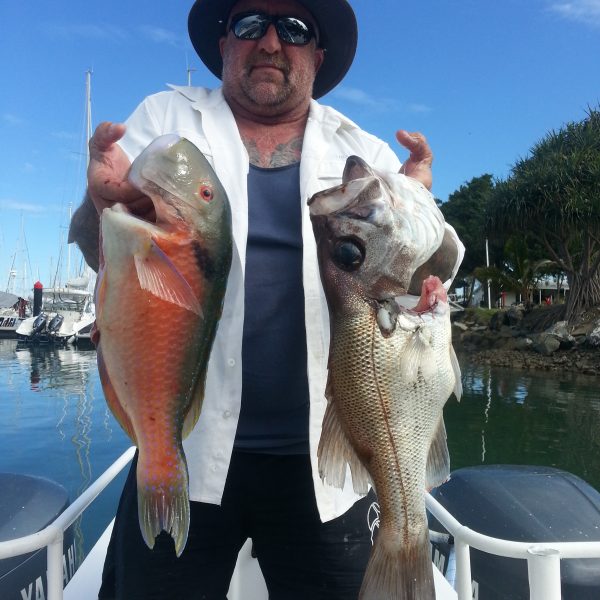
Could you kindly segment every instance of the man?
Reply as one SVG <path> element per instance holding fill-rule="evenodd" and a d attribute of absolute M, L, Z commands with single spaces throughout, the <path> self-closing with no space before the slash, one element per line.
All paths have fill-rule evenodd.
<path fill-rule="evenodd" d="M 190 38 L 202 61 L 224 82 L 221 89 L 177 88 L 145 99 L 125 125 L 102 123 L 91 141 L 88 196 L 71 222 L 70 241 L 77 241 L 89 263 L 97 268 L 98 213 L 115 202 L 123 202 L 140 217 L 153 218 L 152 204 L 125 180 L 130 161 L 156 136 L 173 131 L 191 140 L 208 157 L 228 194 L 233 213 L 234 255 L 222 316 L 210 360 L 203 408 L 199 423 L 184 444 L 190 473 L 191 523 L 187 546 L 177 560 L 170 537 L 161 533 L 152 552 L 143 543 L 138 527 L 134 463 L 123 493 L 104 570 L 101 598 L 191 598 L 224 599 L 240 546 L 251 538 L 272 599 L 356 599 L 371 547 L 371 535 L 367 515 L 375 497 L 358 498 L 349 486 L 343 492 L 323 485 L 318 475 L 316 453 L 325 406 L 324 395 L 329 327 L 327 311 L 320 284 L 315 244 L 305 202 L 316 192 L 340 183 L 346 157 L 355 153 L 380 170 L 399 171 L 401 164 L 387 145 L 363 131 L 339 113 L 314 101 L 337 85 L 350 66 L 356 49 L 357 29 L 354 13 L 346 0 L 196 0 L 189 15 Z M 402 171 L 430 187 L 432 154 L 423 136 L 399 131 L 396 138 L 411 151 Z"/>

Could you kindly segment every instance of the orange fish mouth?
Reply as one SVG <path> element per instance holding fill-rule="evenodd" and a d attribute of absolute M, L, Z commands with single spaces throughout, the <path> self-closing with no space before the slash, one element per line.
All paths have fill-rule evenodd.
<path fill-rule="evenodd" d="M 157 215 L 154 204 L 150 197 L 145 195 L 142 195 L 129 203 L 117 202 L 108 209 L 121 213 L 128 214 L 141 220 L 150 223 L 155 224 L 157 220 Z"/>

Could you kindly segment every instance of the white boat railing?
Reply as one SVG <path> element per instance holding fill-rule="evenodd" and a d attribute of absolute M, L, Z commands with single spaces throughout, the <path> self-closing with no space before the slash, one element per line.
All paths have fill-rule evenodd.
<path fill-rule="evenodd" d="M 600 542 L 578 542 L 536 543 L 518 542 L 494 538 L 477 532 L 461 524 L 438 502 L 431 495 L 426 494 L 427 509 L 446 529 L 454 539 L 456 568 L 455 589 L 459 600 L 472 600 L 472 583 L 470 557 L 470 548 L 472 547 L 487 553 L 510 558 L 527 560 L 530 591 L 530 600 L 561 600 L 560 560 L 565 559 L 600 558 Z M 131 461 L 135 452 L 135 446 L 127 450 L 80 496 L 46 528 L 36 533 L 16 539 L 0 542 L 0 559 L 21 555 L 47 547 L 47 600 L 63 600 L 63 547 L 64 533 L 91 504 L 97 497 Z"/>
<path fill-rule="evenodd" d="M 473 600 L 470 555 L 471 546 L 486 553 L 509 558 L 522 559 L 527 561 L 530 592 L 530 600 L 561 600 L 561 588 L 560 563 L 561 559 L 575 559 L 600 558 L 600 542 L 564 542 L 534 543 L 510 541 L 492 537 L 479 533 L 463 525 L 457 520 L 438 502 L 428 493 L 426 499 L 427 509 L 446 529 L 454 538 L 456 569 L 455 589 L 459 600 Z"/>
<path fill-rule="evenodd" d="M 63 547 L 64 533 L 89 506 L 96 498 L 131 461 L 135 452 L 135 447 L 131 447 L 123 453 L 120 457 L 47 527 L 36 533 L 16 539 L 0 542 L 0 559 L 3 559 L 28 553 L 47 547 L 47 600 L 63 600 Z"/>

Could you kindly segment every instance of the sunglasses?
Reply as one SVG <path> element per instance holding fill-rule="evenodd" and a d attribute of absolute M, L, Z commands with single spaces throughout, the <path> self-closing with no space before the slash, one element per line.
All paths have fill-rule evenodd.
<path fill-rule="evenodd" d="M 231 20 L 229 30 L 232 31 L 236 38 L 243 40 L 257 40 L 263 37 L 266 33 L 270 25 L 273 24 L 280 40 L 288 44 L 301 46 L 309 43 L 315 36 L 314 28 L 309 24 L 295 17 L 279 16 L 260 13 L 243 13 L 232 17 Z"/>

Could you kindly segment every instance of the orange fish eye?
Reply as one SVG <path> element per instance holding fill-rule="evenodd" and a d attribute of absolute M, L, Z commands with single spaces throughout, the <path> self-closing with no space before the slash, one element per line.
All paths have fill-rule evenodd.
<path fill-rule="evenodd" d="M 201 182 L 198 188 L 198 194 L 201 199 L 209 203 L 213 199 L 214 193 L 213 195 L 213 190 L 211 185 L 205 182 Z"/>

